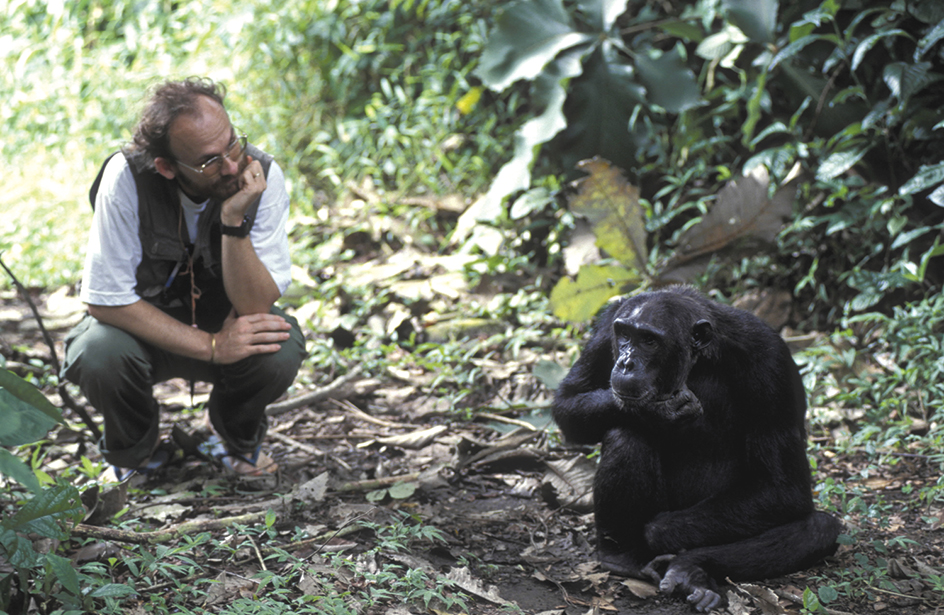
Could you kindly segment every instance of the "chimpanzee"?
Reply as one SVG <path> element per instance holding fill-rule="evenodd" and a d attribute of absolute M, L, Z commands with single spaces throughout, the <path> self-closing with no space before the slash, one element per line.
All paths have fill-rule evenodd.
<path fill-rule="evenodd" d="M 711 301 L 691 287 L 676 286 L 617 300 L 598 315 L 591 337 L 557 391 L 552 413 L 566 439 L 578 443 L 603 443 L 594 485 L 594 502 L 598 557 L 604 567 L 618 574 L 655 580 L 663 593 L 683 592 L 696 610 L 704 612 L 723 604 L 716 580 L 757 580 L 799 571 L 834 553 L 842 523 L 832 515 L 814 510 L 810 469 L 806 455 L 805 396 L 799 371 L 781 337 L 758 318 L 746 312 Z"/>

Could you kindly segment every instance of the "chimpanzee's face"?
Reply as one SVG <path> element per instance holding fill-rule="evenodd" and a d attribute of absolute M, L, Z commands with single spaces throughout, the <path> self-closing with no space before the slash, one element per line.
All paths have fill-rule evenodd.
<path fill-rule="evenodd" d="M 626 303 L 613 321 L 613 348 L 615 364 L 610 379 L 613 395 L 622 408 L 629 410 L 648 410 L 673 419 L 701 410 L 691 405 L 698 402 L 685 386 L 687 378 L 699 350 L 711 340 L 711 326 L 708 321 L 695 319 L 690 311 L 663 301 L 657 296 L 650 296 L 646 301 Z"/>

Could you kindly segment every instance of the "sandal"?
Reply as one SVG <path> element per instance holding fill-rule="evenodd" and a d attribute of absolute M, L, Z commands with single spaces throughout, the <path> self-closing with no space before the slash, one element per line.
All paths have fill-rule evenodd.
<path fill-rule="evenodd" d="M 121 483 L 135 476 L 140 476 L 146 478 L 157 473 L 161 469 L 169 464 L 173 460 L 178 449 L 170 441 L 161 441 L 150 457 L 141 465 L 135 468 L 122 468 L 114 464 L 101 475 L 103 482 L 114 482 Z"/>
<path fill-rule="evenodd" d="M 218 463 L 231 474 L 242 477 L 257 477 L 275 474 L 278 469 L 277 463 L 257 446 L 254 452 L 250 455 L 239 453 L 231 452 L 221 438 L 215 432 L 197 446 L 197 454 L 206 460 Z"/>

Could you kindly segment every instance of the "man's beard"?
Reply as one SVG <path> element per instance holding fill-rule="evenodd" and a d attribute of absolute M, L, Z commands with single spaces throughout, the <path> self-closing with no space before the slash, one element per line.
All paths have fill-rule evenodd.
<path fill-rule="evenodd" d="M 179 172 L 176 176 L 179 185 L 188 196 L 197 203 L 210 198 L 222 203 L 240 191 L 240 179 L 249 162 L 248 158 L 244 156 L 239 163 L 238 171 L 232 175 L 225 176 L 221 175 L 216 178 L 207 186 L 200 186 Z"/>

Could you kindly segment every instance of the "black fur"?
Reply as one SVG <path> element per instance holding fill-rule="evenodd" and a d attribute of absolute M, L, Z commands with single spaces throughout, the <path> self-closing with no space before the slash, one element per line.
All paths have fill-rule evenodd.
<path fill-rule="evenodd" d="M 585 348 L 557 391 L 553 416 L 567 439 L 579 443 L 603 443 L 593 491 L 600 562 L 611 571 L 628 576 L 659 579 L 662 592 L 683 592 L 698 611 L 707 611 L 724 603 L 715 581 L 764 579 L 801 570 L 834 553 L 841 523 L 829 514 L 814 511 L 810 471 L 806 455 L 805 395 L 798 369 L 781 337 L 752 314 L 713 302 L 689 287 L 675 287 L 622 299 L 602 311 Z"/>

